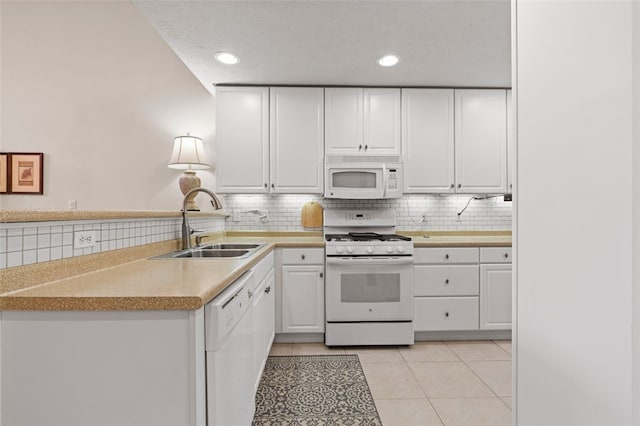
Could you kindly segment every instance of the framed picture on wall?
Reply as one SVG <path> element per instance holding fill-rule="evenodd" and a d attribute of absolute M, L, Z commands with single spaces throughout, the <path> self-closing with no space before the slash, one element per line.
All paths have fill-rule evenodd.
<path fill-rule="evenodd" d="M 11 153 L 10 158 L 10 176 L 9 185 L 11 193 L 24 194 L 43 194 L 43 153 Z"/>
<path fill-rule="evenodd" d="M 7 194 L 9 187 L 9 172 L 8 168 L 9 164 L 9 154 L 0 153 L 0 194 Z"/>

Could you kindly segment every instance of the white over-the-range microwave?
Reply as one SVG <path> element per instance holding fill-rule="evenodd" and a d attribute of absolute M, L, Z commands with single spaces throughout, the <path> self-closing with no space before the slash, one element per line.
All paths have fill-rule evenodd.
<path fill-rule="evenodd" d="M 324 196 L 328 198 L 351 199 L 378 199 L 397 198 L 402 196 L 403 183 L 402 178 L 402 164 L 400 156 L 334 156 L 330 155 L 325 157 L 325 189 Z"/>

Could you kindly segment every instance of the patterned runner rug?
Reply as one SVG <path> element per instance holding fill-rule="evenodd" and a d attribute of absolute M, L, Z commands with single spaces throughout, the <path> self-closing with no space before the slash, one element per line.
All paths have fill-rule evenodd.
<path fill-rule="evenodd" d="M 264 372 L 256 396 L 256 411 L 253 422 L 253 426 L 323 426 L 327 425 L 370 426 L 382 426 L 368 385 L 357 355 L 324 355 L 320 356 L 270 356 L 267 360 Z"/>

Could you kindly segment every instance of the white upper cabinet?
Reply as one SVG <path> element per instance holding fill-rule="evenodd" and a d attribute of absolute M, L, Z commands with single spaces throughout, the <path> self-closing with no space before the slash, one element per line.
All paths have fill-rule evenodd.
<path fill-rule="evenodd" d="M 325 153 L 329 155 L 351 155 L 355 154 L 390 155 L 400 155 L 400 89 L 356 88 L 325 88 Z"/>
<path fill-rule="evenodd" d="M 454 89 L 402 89 L 402 148 L 404 168 L 404 193 L 454 193 Z"/>
<path fill-rule="evenodd" d="M 272 87 L 270 97 L 270 138 L 271 192 L 280 193 L 323 193 L 324 121 L 324 97 L 323 88 L 276 87 Z"/>
<path fill-rule="evenodd" d="M 507 169 L 508 173 L 507 180 L 507 192 L 513 194 L 515 167 L 515 134 L 514 115 L 512 97 L 512 90 L 507 90 L 506 94 L 507 98 L 506 102 L 507 110 L 507 154 L 508 152 Z"/>
<path fill-rule="evenodd" d="M 458 193 L 489 193 L 498 194 L 507 192 L 507 136 L 506 93 L 504 89 L 464 89 L 455 91 L 455 149 L 456 189 Z"/>
<path fill-rule="evenodd" d="M 217 191 L 221 193 L 255 193 L 268 192 L 269 172 L 269 146 L 268 142 L 269 110 L 269 89 L 265 87 L 218 87 L 216 91 L 217 110 L 216 167 Z"/>
<path fill-rule="evenodd" d="M 362 150 L 365 154 L 400 155 L 401 139 L 401 89 L 367 88 L 363 89 L 364 101 L 364 145 Z"/>

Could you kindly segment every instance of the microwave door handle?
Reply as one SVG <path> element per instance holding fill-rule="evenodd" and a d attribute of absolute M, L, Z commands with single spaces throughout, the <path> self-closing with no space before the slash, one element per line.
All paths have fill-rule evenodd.
<path fill-rule="evenodd" d="M 382 199 L 386 198 L 387 194 L 387 176 L 386 169 L 387 171 L 386 164 L 382 164 L 382 168 L 383 184 Z"/>

